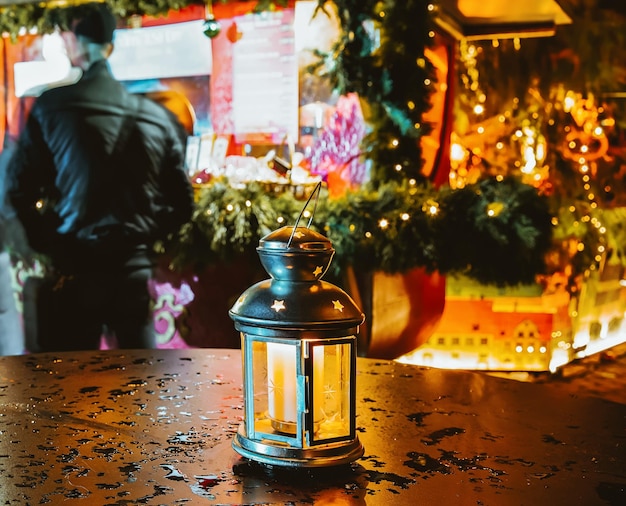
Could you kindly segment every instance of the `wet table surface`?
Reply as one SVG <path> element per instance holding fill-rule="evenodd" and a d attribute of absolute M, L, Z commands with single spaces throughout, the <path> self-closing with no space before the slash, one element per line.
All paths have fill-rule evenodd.
<path fill-rule="evenodd" d="M 316 471 L 270 469 L 247 462 L 231 449 L 231 439 L 242 419 L 241 358 L 239 350 L 190 350 L 108 351 L 26 355 L 0 358 L 0 505 L 71 504 L 112 505 L 165 504 L 484 505 L 626 505 L 626 404 L 566 394 L 553 385 L 523 383 L 476 373 L 437 370 L 359 357 L 357 364 L 357 429 L 366 454 L 352 465 Z"/>

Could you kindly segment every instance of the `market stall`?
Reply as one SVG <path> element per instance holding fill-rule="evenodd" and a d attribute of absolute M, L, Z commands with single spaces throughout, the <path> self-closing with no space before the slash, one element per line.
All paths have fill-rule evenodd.
<path fill-rule="evenodd" d="M 552 36 L 573 20 L 555 1 L 530 2 L 504 11 L 501 2 L 480 2 L 423 2 L 386 6 L 340 0 L 313 2 L 183 2 L 187 7 L 174 12 L 165 0 L 147 9 L 134 2 L 115 3 L 125 22 L 119 29 L 121 48 L 144 49 L 166 54 L 183 22 L 204 68 L 173 76 L 165 72 L 126 76 L 126 83 L 139 93 L 167 93 L 170 107 L 182 107 L 189 126 L 188 171 L 197 191 L 197 213 L 170 243 L 160 245 L 162 267 L 154 291 L 162 346 L 236 347 L 240 344 L 226 313 L 236 295 L 263 275 L 254 252 L 260 237 L 286 223 L 293 223 L 311 186 L 323 180 L 324 190 L 313 226 L 329 236 L 336 251 L 334 279 L 363 306 L 367 320 L 360 344 L 359 354 L 461 367 L 547 369 L 584 353 L 589 343 L 620 332 L 624 309 L 621 231 L 605 223 L 618 224 L 622 206 L 615 171 L 623 157 L 615 147 L 615 121 L 604 107 L 579 91 L 557 90 L 577 84 L 565 78 L 538 87 L 531 71 L 504 90 L 494 90 L 493 79 L 502 67 L 485 72 L 488 52 L 538 46 L 533 36 Z M 43 6 L 29 6 L 21 20 L 38 19 L 39 33 L 3 39 L 7 62 L 37 60 L 35 43 L 54 19 Z M 29 97 L 12 97 L 12 64 L 8 64 L 4 101 L 8 133 L 16 133 L 28 109 Z M 483 299 L 495 290 L 497 302 L 476 312 L 469 304 L 458 320 L 454 296 Z M 484 330 L 471 319 L 478 314 L 493 318 L 496 305 L 509 307 L 507 323 Z M 580 317 L 584 308 L 597 307 L 580 295 L 591 291 L 610 299 L 598 317 Z M 611 287 L 589 288 L 606 273 L 611 272 Z M 563 51 L 549 61 L 556 65 L 569 58 Z M 530 315 L 543 312 L 552 315 L 539 321 Z M 0 22 L 7 30 L 9 17 L 4 10 Z M 448 283 L 458 274 L 468 283 Z M 574 192 L 564 186 L 564 170 Z"/>

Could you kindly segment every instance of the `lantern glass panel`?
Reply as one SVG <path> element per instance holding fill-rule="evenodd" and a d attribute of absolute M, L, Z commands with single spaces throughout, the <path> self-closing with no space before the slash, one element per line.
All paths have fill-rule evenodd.
<path fill-rule="evenodd" d="M 254 389 L 252 396 L 247 397 L 252 404 L 252 410 L 247 409 L 248 437 L 259 439 L 267 439 L 285 442 L 292 445 L 302 445 L 298 424 L 304 404 L 304 380 L 299 359 L 301 346 L 298 340 L 290 339 L 281 341 L 273 339 L 269 340 L 256 336 L 244 335 L 244 351 L 250 347 L 252 355 L 244 360 L 244 366 L 248 363 L 251 380 L 245 382 Z"/>
<path fill-rule="evenodd" d="M 314 415 L 313 422 L 314 429 L 311 444 L 327 443 L 331 440 L 340 440 L 353 436 L 352 417 L 352 403 L 350 397 L 351 383 L 353 379 L 351 375 L 351 368 L 353 348 L 351 342 L 343 342 L 336 344 L 329 344 L 325 342 L 312 346 L 312 362 L 313 366 L 312 385 L 313 398 L 312 409 Z"/>
<path fill-rule="evenodd" d="M 252 377 L 253 395 L 251 400 L 253 404 L 253 418 L 248 418 L 248 420 L 253 422 L 253 427 L 251 427 L 254 431 L 271 432 L 271 427 L 267 418 L 268 407 L 267 366 L 267 343 L 262 341 L 251 340 L 252 350 L 252 358 L 250 362 L 252 370 Z"/>

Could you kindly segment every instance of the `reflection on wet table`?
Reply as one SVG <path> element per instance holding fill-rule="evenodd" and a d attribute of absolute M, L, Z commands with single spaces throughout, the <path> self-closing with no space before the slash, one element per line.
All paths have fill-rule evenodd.
<path fill-rule="evenodd" d="M 239 350 L 187 350 L 109 351 L 0 357 L 0 504 L 70 504 L 85 498 L 94 505 L 168 504 L 327 504 L 351 505 L 426 504 L 538 505 L 545 504 L 626 505 L 626 405 L 589 397 L 577 397 L 560 392 L 557 385 L 520 383 L 474 373 L 443 371 L 363 358 L 357 360 L 357 430 L 366 454 L 354 463 L 337 468 L 298 470 L 272 468 L 245 461 L 232 450 L 231 440 L 243 418 L 241 364 Z"/>

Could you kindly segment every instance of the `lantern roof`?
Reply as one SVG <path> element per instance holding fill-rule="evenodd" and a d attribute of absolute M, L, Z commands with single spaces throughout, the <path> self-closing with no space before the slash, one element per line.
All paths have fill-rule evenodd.
<path fill-rule="evenodd" d="M 330 240 L 321 234 L 306 227 L 293 227 L 285 226 L 261 238 L 257 249 L 262 265 L 271 277 L 252 286 L 244 292 L 230 310 L 229 314 L 240 330 L 245 327 L 265 328 L 268 335 L 276 335 L 283 330 L 304 332 L 310 330 L 316 332 L 322 329 L 331 331 L 356 327 L 364 322 L 364 315 L 349 295 L 340 288 L 320 279 L 329 267 L 334 251 Z"/>
<path fill-rule="evenodd" d="M 323 331 L 331 337 L 344 336 L 346 330 L 358 327 L 365 319 L 364 315 L 351 297 L 344 291 L 335 285 L 321 280 L 307 283 L 268 279 L 255 284 L 246 290 L 235 303 L 229 312 L 230 317 L 235 321 L 238 331 L 255 327 L 257 334 L 287 337 L 301 337 L 303 333 L 309 332 L 313 334 Z M 299 335 L 293 335 L 293 331 L 297 331 Z M 286 335 L 281 331 L 287 331 Z"/>

